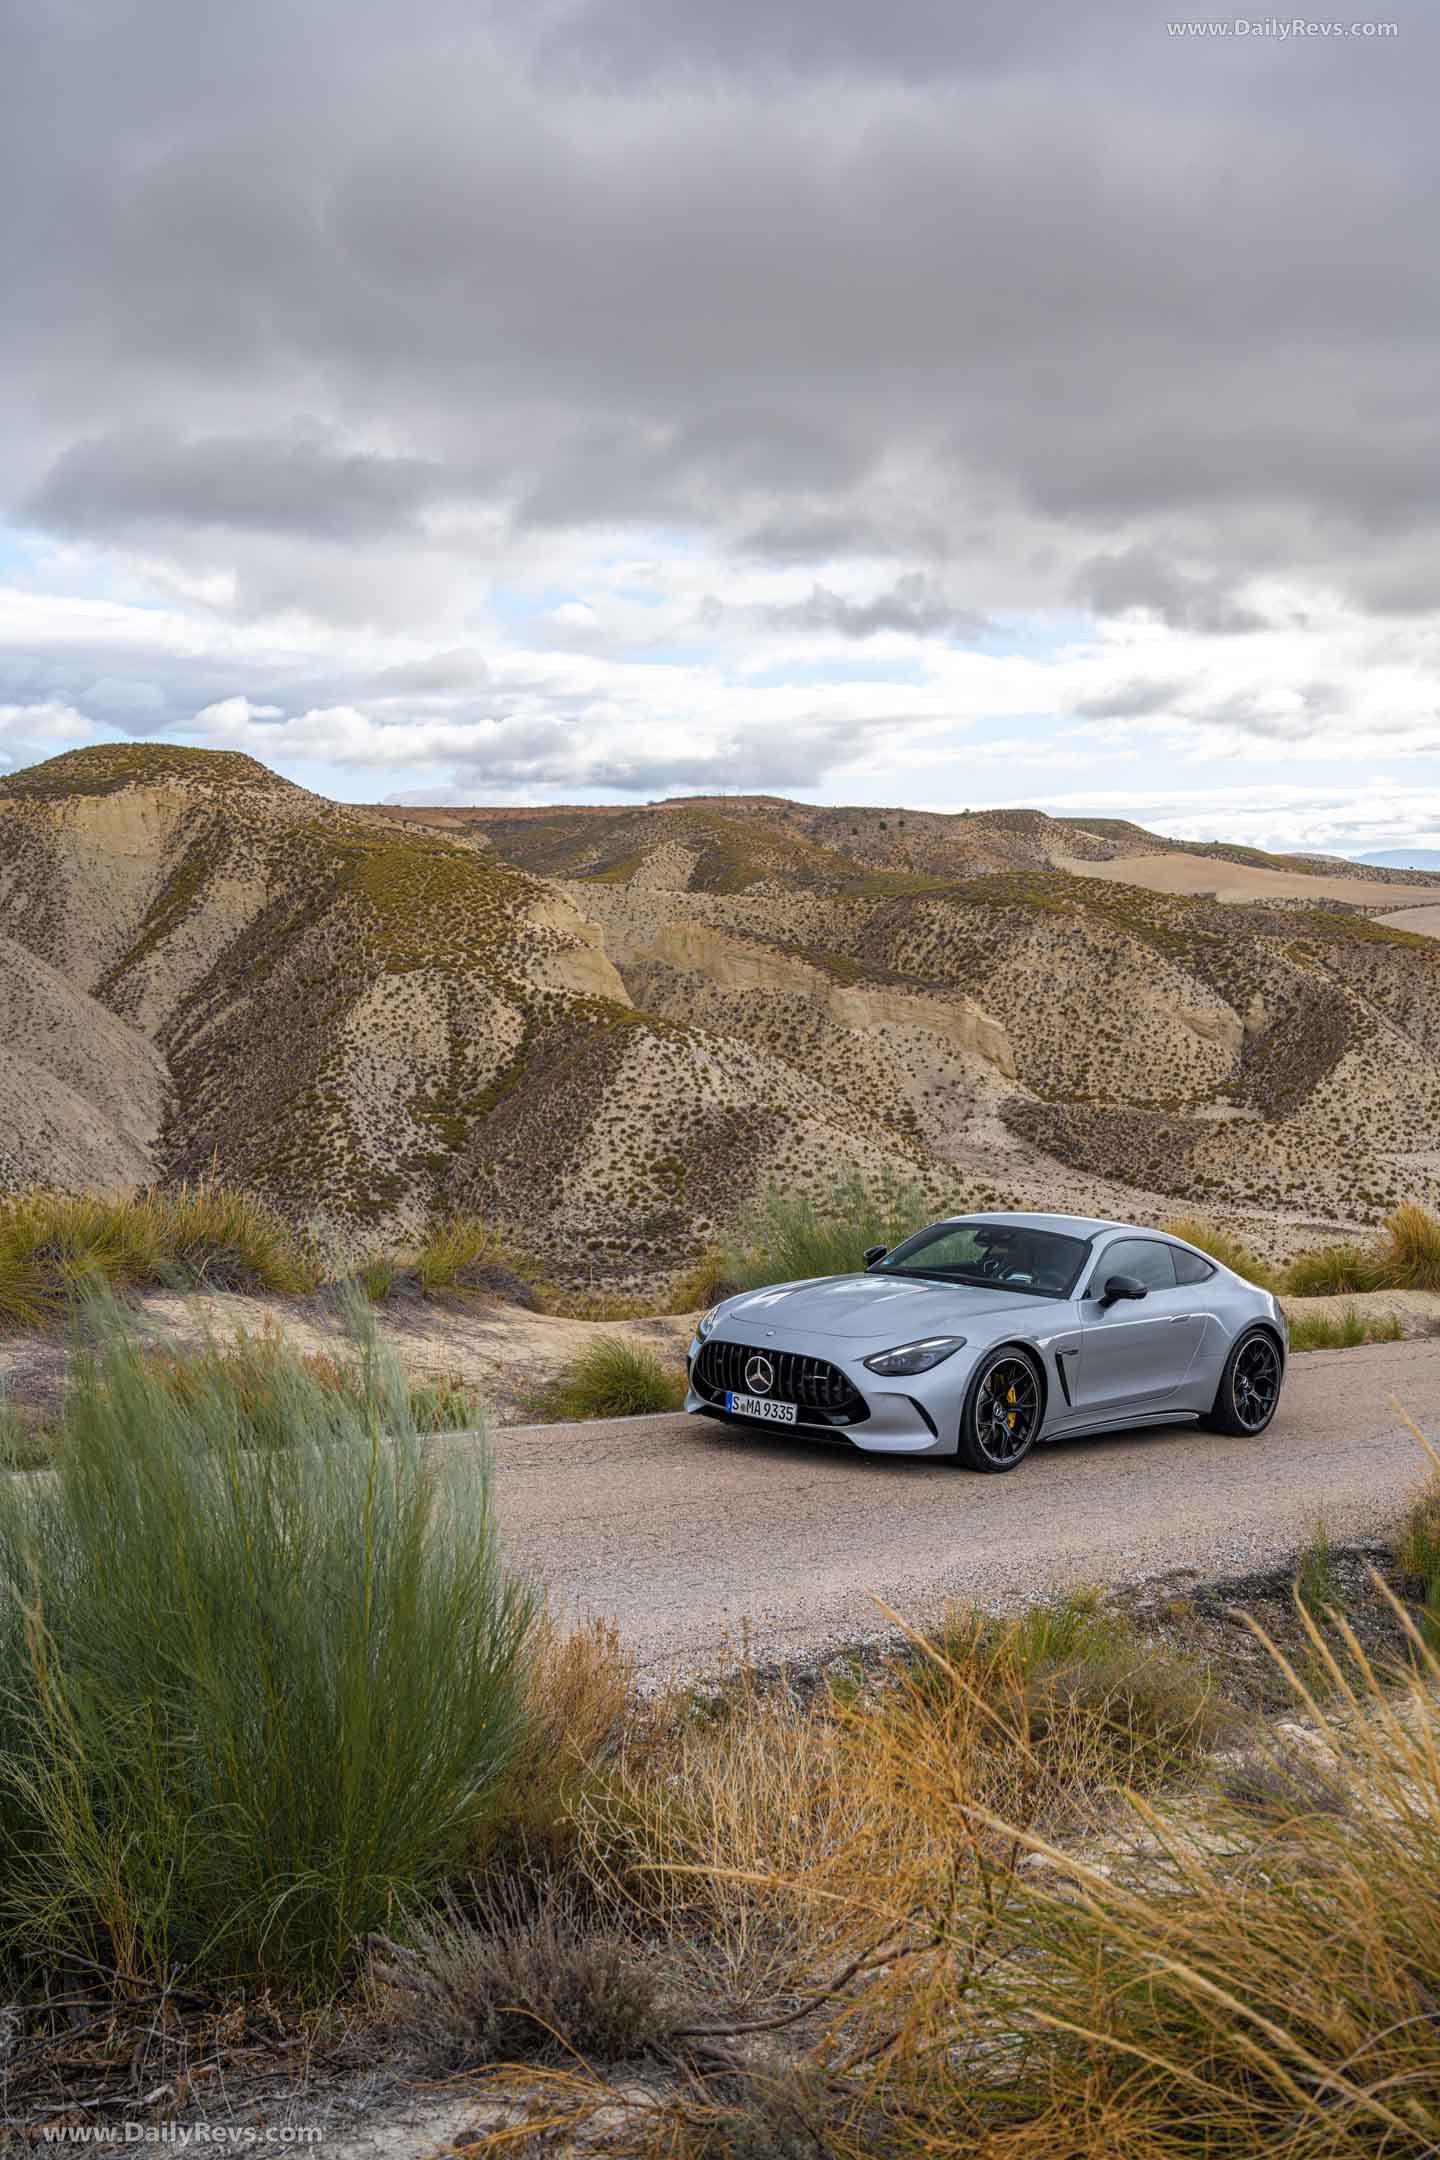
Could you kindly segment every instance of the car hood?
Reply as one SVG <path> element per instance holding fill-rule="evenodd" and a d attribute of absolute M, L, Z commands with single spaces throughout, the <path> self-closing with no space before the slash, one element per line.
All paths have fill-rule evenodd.
<path fill-rule="evenodd" d="M 740 1295 L 726 1304 L 719 1325 L 743 1340 L 747 1331 L 768 1329 L 851 1337 L 883 1336 L 888 1344 L 929 1333 L 960 1331 L 965 1320 L 1000 1313 L 1017 1313 L 1038 1304 L 1053 1309 L 1060 1300 L 1026 1293 L 867 1273 L 794 1282 Z"/>

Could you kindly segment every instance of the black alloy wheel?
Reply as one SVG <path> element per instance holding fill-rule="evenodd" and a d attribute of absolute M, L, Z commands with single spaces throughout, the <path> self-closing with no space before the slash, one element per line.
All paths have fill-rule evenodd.
<path fill-rule="evenodd" d="M 1266 1329 L 1257 1328 L 1242 1336 L 1229 1353 L 1207 1424 L 1232 1436 L 1256 1436 L 1270 1424 L 1278 1405 L 1283 1375 L 1283 1363 L 1278 1343 Z"/>
<path fill-rule="evenodd" d="M 961 1464 L 984 1473 L 1003 1473 L 1016 1467 L 1033 1445 L 1041 1423 L 1043 1400 L 1040 1374 L 1030 1355 L 1009 1347 L 983 1361 L 971 1382 L 962 1414 L 957 1456 Z"/>

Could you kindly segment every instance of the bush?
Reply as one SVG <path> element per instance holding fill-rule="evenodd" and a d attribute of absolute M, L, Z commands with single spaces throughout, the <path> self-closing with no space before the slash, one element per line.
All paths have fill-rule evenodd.
<path fill-rule="evenodd" d="M 506 1249 L 496 1230 L 476 1216 L 452 1216 L 433 1227 L 413 1258 L 413 1274 L 421 1294 L 427 1298 L 464 1298 L 490 1286 L 497 1271 L 505 1267 Z"/>
<path fill-rule="evenodd" d="M 935 1217 L 919 1182 L 889 1175 L 868 1179 L 856 1170 L 839 1175 L 820 1196 L 799 1193 L 771 1182 L 757 1201 L 731 1229 L 724 1241 L 724 1261 L 709 1270 L 711 1284 L 732 1291 L 765 1286 L 776 1282 L 858 1272 L 865 1248 L 874 1245 L 894 1246 Z"/>
<path fill-rule="evenodd" d="M 519 1741 L 532 1605 L 497 1561 L 483 1460 L 450 1452 L 438 1468 L 421 1456 L 401 1375 L 364 1341 L 359 1393 L 334 1385 L 277 1345 L 265 1348 L 264 1387 L 256 1398 L 254 1362 L 202 1352 L 186 1377 L 184 1359 L 146 1354 L 110 1309 L 95 1312 L 96 1348 L 79 1366 L 49 1481 L 0 1479 L 0 1951 L 81 1958 L 152 1983 L 190 1974 L 333 1979 L 360 1936 L 387 1923 L 397 1902 L 427 1897 L 469 1847 Z"/>
<path fill-rule="evenodd" d="M 1295 1296 L 1351 1295 L 1365 1293 L 1385 1286 L 1385 1271 L 1382 1254 L 1351 1244 L 1320 1248 L 1301 1254 L 1286 1267 L 1283 1278 L 1283 1290 Z"/>
<path fill-rule="evenodd" d="M 1195 1218 L 1177 1218 L 1161 1225 L 1164 1232 L 1195 1246 L 1241 1277 L 1263 1288 L 1274 1290 L 1280 1288 L 1276 1272 L 1241 1240 Z"/>
<path fill-rule="evenodd" d="M 1387 1287 L 1440 1291 L 1440 1221 L 1415 1204 L 1405 1204 L 1386 1221 L 1387 1246 L 1384 1265 Z"/>
<path fill-rule="evenodd" d="M 146 1287 L 201 1286 L 212 1289 L 298 1294 L 315 1288 L 319 1271 L 295 1235 L 275 1213 L 254 1196 L 207 1183 L 116 1199 L 30 1191 L 0 1199 L 0 1328 L 43 1327 L 63 1318 L 78 1296 L 100 1284 L 115 1292 Z"/>
<path fill-rule="evenodd" d="M 613 2062 L 633 2058 L 664 2037 L 669 2023 L 656 1963 L 563 1894 L 547 1888 L 535 1896 L 518 1878 L 478 1893 L 476 1910 L 468 1913 L 452 1893 L 401 1942 L 385 1939 L 374 1958 L 372 1975 L 389 2029 L 431 2073 L 445 2075 L 487 2064 L 522 2061 Z"/>
<path fill-rule="evenodd" d="M 545 1398 L 546 1413 L 557 1418 L 578 1420 L 616 1417 L 677 1410 L 683 1405 L 685 1390 L 683 1376 L 663 1366 L 653 1353 L 611 1336 L 589 1346 Z"/>

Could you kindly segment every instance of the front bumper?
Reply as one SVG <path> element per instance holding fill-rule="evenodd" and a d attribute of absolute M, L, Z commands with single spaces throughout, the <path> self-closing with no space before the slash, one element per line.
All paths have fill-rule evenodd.
<path fill-rule="evenodd" d="M 850 1354 L 841 1338 L 773 1336 L 757 1347 L 738 1331 L 716 1330 L 712 1337 L 780 1353 L 824 1361 L 842 1372 L 865 1407 L 860 1419 L 838 1419 L 798 1406 L 795 1425 L 781 1425 L 728 1413 L 720 1402 L 696 1385 L 695 1363 L 702 1344 L 693 1338 L 688 1349 L 686 1411 L 780 1440 L 790 1435 L 842 1443 L 861 1451 L 883 1453 L 954 1454 L 959 1417 L 948 1406 L 958 1375 L 936 1386 L 952 1360 L 928 1373 L 900 1381 L 883 1379 L 864 1368 L 861 1354 Z M 873 1355 L 881 1345 L 865 1343 L 862 1354 Z"/>

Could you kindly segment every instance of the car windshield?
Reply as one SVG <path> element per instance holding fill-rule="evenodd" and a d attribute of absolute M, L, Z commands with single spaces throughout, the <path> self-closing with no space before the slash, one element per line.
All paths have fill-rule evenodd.
<path fill-rule="evenodd" d="M 1073 1289 L 1090 1250 L 1087 1240 L 1025 1226 L 983 1221 L 939 1223 L 914 1235 L 876 1262 L 874 1271 L 922 1276 L 992 1288 L 1063 1297 Z"/>

